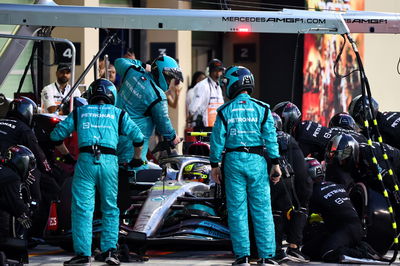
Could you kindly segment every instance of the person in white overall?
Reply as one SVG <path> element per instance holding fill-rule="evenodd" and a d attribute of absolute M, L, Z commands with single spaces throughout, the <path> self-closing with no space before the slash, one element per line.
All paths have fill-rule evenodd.
<path fill-rule="evenodd" d="M 61 104 L 63 98 L 68 94 L 71 89 L 71 85 L 69 83 L 71 76 L 71 66 L 68 64 L 60 63 L 57 68 L 56 75 L 57 79 L 56 82 L 50 84 L 43 88 L 41 95 L 41 103 L 42 113 L 52 113 L 56 112 L 59 104 Z M 81 95 L 80 91 L 77 88 L 72 95 L 72 97 L 80 97 Z M 59 115 L 64 113 L 60 110 Z"/>
<path fill-rule="evenodd" d="M 208 63 L 209 72 L 209 76 L 198 83 L 197 83 L 193 89 L 193 94 L 194 96 L 188 108 L 189 114 L 192 116 L 193 120 L 192 126 L 205 127 L 213 127 L 216 119 L 218 106 L 219 107 L 224 104 L 224 100 L 221 88 L 218 82 L 219 78 L 224 72 L 224 68 L 221 61 L 217 59 L 213 59 Z"/>

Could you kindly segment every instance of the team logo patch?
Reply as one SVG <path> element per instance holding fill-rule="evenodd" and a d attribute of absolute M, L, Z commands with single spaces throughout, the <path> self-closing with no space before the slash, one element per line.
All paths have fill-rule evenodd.
<path fill-rule="evenodd" d="M 243 77 L 243 83 L 241 84 L 246 85 L 251 85 L 252 83 L 252 81 L 251 76 L 247 75 Z"/>

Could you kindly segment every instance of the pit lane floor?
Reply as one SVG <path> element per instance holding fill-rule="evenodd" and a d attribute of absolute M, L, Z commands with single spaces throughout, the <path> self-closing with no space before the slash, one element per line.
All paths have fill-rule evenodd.
<path fill-rule="evenodd" d="M 146 262 L 136 262 L 124 263 L 121 265 L 143 265 L 147 266 L 174 265 L 199 266 L 197 265 L 206 266 L 204 265 L 213 266 L 224 266 L 231 265 L 233 258 L 231 252 L 227 251 L 183 251 L 177 252 L 153 251 L 149 251 L 150 260 Z M 44 265 L 49 266 L 55 265 L 59 266 L 62 265 L 63 261 L 68 260 L 74 254 L 66 252 L 59 248 L 46 245 L 40 245 L 30 251 L 29 265 L 38 266 Z M 310 262 L 309 265 L 345 265 L 343 264 L 332 264 L 316 262 Z M 300 263 L 288 262 L 280 265 L 303 265 Z M 92 265 L 106 265 L 105 263 L 92 261 Z M 398 258 L 392 265 L 400 265 Z M 391 256 L 393 252 L 389 252 L 386 256 Z M 351 265 L 363 265 L 361 264 L 348 264 Z"/>

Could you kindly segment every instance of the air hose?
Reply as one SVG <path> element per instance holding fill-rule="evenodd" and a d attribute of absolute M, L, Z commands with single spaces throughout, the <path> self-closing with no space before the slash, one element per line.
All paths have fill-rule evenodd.
<path fill-rule="evenodd" d="M 397 256 L 398 252 L 398 240 L 397 225 L 396 221 L 395 216 L 389 195 L 384 183 L 383 178 L 379 170 L 378 165 L 378 161 L 375 154 L 370 132 L 374 129 L 377 133 L 379 145 L 382 152 L 386 168 L 393 181 L 394 187 L 393 195 L 396 201 L 396 205 L 400 203 L 400 194 L 398 182 L 394 174 L 390 164 L 388 156 L 383 147 L 383 140 L 379 132 L 378 123 L 376 117 L 374 113 L 374 108 L 372 103 L 372 99 L 371 92 L 368 80 L 366 76 L 360 55 L 355 42 L 349 34 L 345 34 L 351 44 L 356 56 L 357 62 L 359 69 L 361 85 L 362 101 L 362 105 L 364 116 L 364 125 L 366 129 L 368 147 L 370 148 L 372 156 L 371 160 L 377 174 L 377 178 L 381 185 L 382 193 L 388 205 L 388 211 L 390 214 L 394 236 L 393 245 L 394 243 L 394 252 L 392 258 L 390 259 L 390 263 L 394 262 Z M 369 124 L 366 105 L 366 94 L 368 94 L 368 100 L 373 122 L 371 126 Z"/>

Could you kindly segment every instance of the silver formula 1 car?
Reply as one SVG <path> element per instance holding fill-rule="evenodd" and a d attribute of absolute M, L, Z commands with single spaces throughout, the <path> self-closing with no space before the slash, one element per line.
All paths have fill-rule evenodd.
<path fill-rule="evenodd" d="M 230 249 L 229 230 L 227 226 L 220 186 L 213 182 L 211 176 L 211 167 L 208 157 L 195 155 L 168 156 L 169 157 L 160 161 L 162 171 L 160 179 L 148 190 L 136 196 L 131 197 L 133 203 L 123 216 L 120 233 L 122 242 L 126 243 L 132 251 L 143 255 L 148 248 L 185 249 L 193 248 L 200 249 Z"/>

